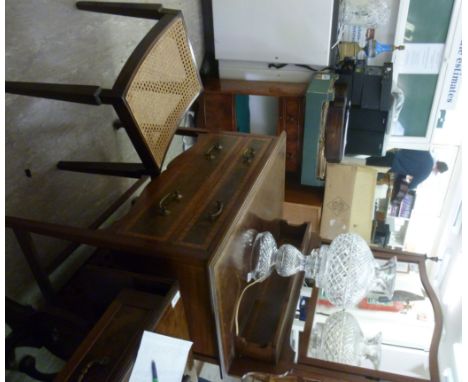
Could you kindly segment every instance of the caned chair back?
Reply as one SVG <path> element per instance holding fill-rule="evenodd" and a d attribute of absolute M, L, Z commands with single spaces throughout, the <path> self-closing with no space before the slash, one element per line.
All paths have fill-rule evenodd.
<path fill-rule="evenodd" d="M 156 37 L 149 45 L 144 55 L 132 72 L 123 92 L 123 98 L 130 113 L 134 125 L 138 130 L 156 166 L 160 168 L 170 143 L 181 119 L 202 90 L 202 86 L 182 16 L 179 12 L 177 16 L 169 18 L 169 22 L 164 23 L 164 19 L 160 20 L 156 26 L 161 23 L 166 24 Z"/>
<path fill-rule="evenodd" d="M 202 91 L 202 84 L 187 34 L 181 11 L 162 8 L 161 4 L 98 2 L 81 1 L 77 3 L 78 9 L 158 20 L 154 27 L 143 38 L 132 53 L 123 67 L 112 89 L 103 89 L 99 86 L 17 82 L 7 80 L 5 88 L 8 93 L 19 94 L 94 105 L 107 104 L 113 105 L 119 117 L 119 126 L 124 126 L 143 164 L 125 164 L 89 162 L 59 162 L 58 167 L 67 170 L 114 175 L 139 177 L 143 174 L 156 175 L 160 172 L 166 152 L 184 114 Z"/>

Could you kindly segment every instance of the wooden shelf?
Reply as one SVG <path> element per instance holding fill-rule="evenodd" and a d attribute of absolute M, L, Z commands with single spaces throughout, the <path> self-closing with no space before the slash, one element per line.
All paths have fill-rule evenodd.
<path fill-rule="evenodd" d="M 257 81 L 235 80 L 211 78 L 207 78 L 203 80 L 205 92 L 212 92 L 228 94 L 236 94 L 255 95 L 281 97 L 301 97 L 305 95 L 308 84 L 304 83 L 273 82 L 271 81 Z"/>

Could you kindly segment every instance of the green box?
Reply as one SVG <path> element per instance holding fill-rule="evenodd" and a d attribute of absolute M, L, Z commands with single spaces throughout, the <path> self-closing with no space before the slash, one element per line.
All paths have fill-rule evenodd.
<path fill-rule="evenodd" d="M 334 99 L 334 83 L 338 76 L 330 73 L 316 73 L 313 77 L 306 91 L 306 102 L 302 161 L 301 184 L 312 186 L 319 186 L 323 187 L 324 182 L 316 177 L 316 170 L 318 159 L 321 121 L 323 107 L 324 103 Z"/>

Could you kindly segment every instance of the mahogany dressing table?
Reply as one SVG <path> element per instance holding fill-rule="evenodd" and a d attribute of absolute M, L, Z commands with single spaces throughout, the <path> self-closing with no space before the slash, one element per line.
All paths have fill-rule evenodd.
<path fill-rule="evenodd" d="M 239 330 L 235 330 L 236 304 L 247 282 L 245 276 L 253 267 L 250 250 L 250 236 L 256 232 L 270 231 L 279 245 L 290 242 L 305 253 L 321 245 L 320 237 L 311 231 L 310 225 L 291 226 L 281 220 L 284 197 L 286 137 L 284 133 L 275 137 L 224 132 L 215 134 L 200 135 L 196 144 L 173 161 L 165 172 L 148 184 L 127 214 L 107 230 L 123 243 L 129 243 L 122 252 L 114 251 L 111 259 L 105 259 L 108 266 L 151 275 L 175 278 L 178 282 L 186 314 L 195 358 L 219 364 L 223 374 L 240 375 L 250 371 L 257 371 L 278 374 L 291 370 L 293 374 L 322 381 L 365 381 L 369 378 L 397 381 L 422 381 L 427 379 L 399 376 L 397 372 L 389 373 L 316 360 L 306 354 L 313 320 L 317 294 L 316 289 L 309 303 L 305 332 L 300 336 L 298 364 L 290 344 L 291 327 L 304 276 L 302 272 L 285 279 L 273 274 L 266 280 L 249 289 L 239 306 L 238 324 Z M 440 306 L 425 276 L 424 257 L 407 257 L 399 254 L 399 260 L 418 265 L 423 286 L 430 298 L 435 318 L 431 349 L 431 380 L 437 380 L 437 350 L 441 327 Z"/>

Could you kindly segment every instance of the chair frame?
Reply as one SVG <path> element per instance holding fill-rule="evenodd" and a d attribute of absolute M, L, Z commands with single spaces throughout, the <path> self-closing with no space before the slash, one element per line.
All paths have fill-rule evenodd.
<path fill-rule="evenodd" d="M 86 228 L 73 228 L 78 235 L 77 240 L 70 240 L 70 244 L 57 254 L 51 264 L 46 267 L 43 266 L 39 260 L 40 256 L 36 249 L 31 233 L 35 233 L 35 229 L 30 229 L 29 225 L 24 223 L 29 223 L 34 222 L 33 226 L 42 226 L 49 227 L 48 223 L 7 216 L 5 223 L 6 227 L 12 228 L 18 242 L 41 293 L 47 303 L 52 305 L 56 305 L 58 301 L 58 296 L 50 280 L 50 276 L 75 250 L 80 245 L 86 243 L 80 239 L 81 232 L 95 236 L 99 236 L 101 232 L 107 231 L 98 229 L 121 206 L 148 180 L 148 176 L 143 176 L 137 181 L 123 194 L 116 200 L 90 225 Z M 60 238 L 60 235 L 52 235 L 45 234 L 45 236 Z M 59 225 L 52 225 L 55 227 L 63 227 Z M 109 248 L 105 244 L 102 248 Z M 62 237 L 66 239 L 67 235 Z"/>
<path fill-rule="evenodd" d="M 160 166 L 154 160 L 129 106 L 124 97 L 141 64 L 165 30 L 180 16 L 183 20 L 181 11 L 163 8 L 161 4 L 154 4 L 78 1 L 76 5 L 78 9 L 96 12 L 150 19 L 159 20 L 139 43 L 127 60 L 116 80 L 112 89 L 105 89 L 98 86 L 6 81 L 5 89 L 7 93 L 52 99 L 92 105 L 111 104 L 114 108 L 143 164 L 127 163 L 83 162 L 61 161 L 56 165 L 59 169 L 71 171 L 138 178 L 143 175 L 158 176 L 161 170 Z M 178 129 L 175 133 L 184 134 L 183 129 Z M 198 97 L 200 93 L 194 96 L 193 102 Z"/>
<path fill-rule="evenodd" d="M 92 105 L 109 104 L 113 105 L 120 119 L 119 126 L 125 128 L 143 163 L 120 163 L 60 161 L 57 165 L 59 169 L 73 171 L 138 178 L 140 179 L 117 200 L 92 224 L 87 228 L 68 227 L 13 217 L 6 217 L 6 226 L 12 228 L 38 285 L 46 301 L 54 303 L 57 297 L 49 279 L 50 274 L 81 244 L 87 243 L 89 238 L 95 246 L 118 250 L 129 246 L 127 245 L 119 246 L 114 235 L 98 229 L 146 180 L 148 175 L 157 176 L 160 170 L 154 161 L 133 117 L 132 113 L 124 97 L 129 86 L 141 63 L 161 35 L 182 12 L 175 10 L 165 9 L 159 4 L 122 3 L 78 1 L 76 5 L 78 9 L 97 12 L 159 20 L 139 43 L 128 59 L 120 73 L 112 89 L 104 89 L 98 86 L 22 82 L 6 81 L 6 92 L 15 94 L 59 100 Z M 72 242 L 56 256 L 52 264 L 48 268 L 43 268 L 30 233 L 36 233 L 67 240 Z M 189 128 L 178 128 L 174 133 L 195 137 L 202 133 L 209 133 L 207 129 Z M 128 249 L 136 249 L 133 244 Z"/>
<path fill-rule="evenodd" d="M 6 217 L 6 226 L 12 229 L 46 304 L 44 310 L 37 311 L 28 306 L 23 306 L 6 297 L 6 306 L 7 322 L 11 327 L 13 331 L 6 339 L 6 364 L 8 369 L 17 370 L 24 373 L 33 378 L 43 381 L 52 381 L 57 373 L 47 374 L 42 373 L 36 368 L 35 359 L 29 355 L 25 356 L 17 363 L 15 357 L 15 348 L 20 346 L 45 347 L 58 357 L 65 358 L 71 354 L 85 336 L 89 328 L 87 322 L 61 305 L 59 295 L 50 281 L 50 275 L 82 244 L 81 240 L 71 241 L 65 248 L 55 255 L 53 261 L 46 267 L 41 264 L 40 255 L 37 250 L 30 230 L 20 222 L 24 219 L 20 219 L 17 225 L 18 218 Z M 148 180 L 149 176 L 143 176 L 116 200 L 86 229 L 76 228 L 76 232 L 101 232 L 98 228 L 127 201 L 131 198 L 140 187 Z M 31 326 L 32 322 L 37 319 L 46 321 L 45 325 Z M 68 338 L 69 333 L 73 333 L 73 338 Z M 45 223 L 35 222 L 40 226 Z"/>

